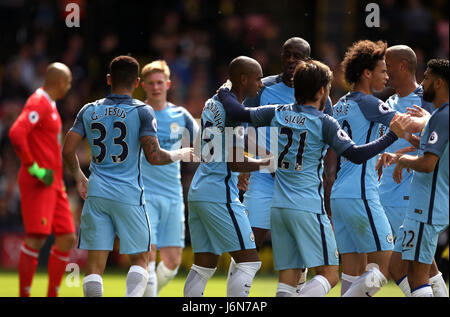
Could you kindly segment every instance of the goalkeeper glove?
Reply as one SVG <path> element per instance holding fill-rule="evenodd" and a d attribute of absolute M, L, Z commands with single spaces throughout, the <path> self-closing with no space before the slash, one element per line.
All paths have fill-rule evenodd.
<path fill-rule="evenodd" d="M 47 186 L 51 185 L 53 181 L 53 170 L 39 167 L 36 161 L 28 168 L 28 171 L 31 175 L 35 177 L 41 181 Z"/>

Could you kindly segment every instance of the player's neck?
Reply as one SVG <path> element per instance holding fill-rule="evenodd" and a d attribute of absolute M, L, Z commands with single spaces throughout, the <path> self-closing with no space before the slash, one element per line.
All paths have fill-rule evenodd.
<path fill-rule="evenodd" d="M 369 95 L 373 93 L 372 89 L 371 88 L 369 83 L 368 82 L 360 81 L 356 83 L 355 82 L 353 89 L 353 91 L 357 92 L 361 92 L 367 95 Z"/>
<path fill-rule="evenodd" d="M 241 104 L 245 98 L 245 93 L 239 89 L 234 89 L 234 87 L 232 87 L 231 92 L 236 95 L 237 99 Z"/>
<path fill-rule="evenodd" d="M 395 88 L 396 92 L 400 98 L 407 96 L 416 90 L 419 85 L 417 83 L 415 79 L 411 79 L 403 82 L 404 84 L 399 87 Z"/>
<path fill-rule="evenodd" d="M 167 104 L 167 100 L 154 100 L 147 98 L 144 102 L 151 106 L 154 110 L 159 111 L 163 110 L 166 106 Z"/>
<path fill-rule="evenodd" d="M 287 86 L 293 88 L 293 82 L 291 78 L 290 78 L 288 74 L 284 73 L 281 76 L 283 83 Z"/>
<path fill-rule="evenodd" d="M 132 96 L 133 91 L 131 91 L 128 89 L 119 87 L 117 88 L 111 88 L 111 94 L 125 95 Z"/>
<path fill-rule="evenodd" d="M 57 92 L 53 89 L 51 87 L 43 86 L 42 88 L 48 95 L 52 100 L 53 101 L 55 101 L 57 98 Z"/>
<path fill-rule="evenodd" d="M 440 107 L 444 104 L 449 102 L 448 91 L 446 94 L 442 93 L 436 93 L 436 95 L 432 103 L 435 108 L 439 108 Z"/>

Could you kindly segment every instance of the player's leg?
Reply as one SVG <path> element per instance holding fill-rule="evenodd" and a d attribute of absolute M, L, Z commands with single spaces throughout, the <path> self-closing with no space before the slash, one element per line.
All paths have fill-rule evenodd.
<path fill-rule="evenodd" d="M 151 247 L 147 271 L 148 275 L 147 285 L 143 295 L 145 297 L 157 297 L 157 283 L 156 267 L 157 249 L 157 245 L 159 233 L 159 226 L 161 214 L 161 207 L 159 197 L 161 196 L 155 195 L 154 199 L 146 200 L 146 204 L 145 207 L 148 213 L 150 223 L 151 233 Z"/>
<path fill-rule="evenodd" d="M 430 272 L 436 250 L 439 234 L 449 226 L 447 225 L 432 225 L 414 220 L 415 219 L 405 218 L 403 225 L 403 229 L 406 234 L 402 244 L 402 259 L 408 261 L 408 280 L 411 290 L 411 297 L 429 297 L 433 296 L 433 290 L 430 284 Z"/>
<path fill-rule="evenodd" d="M 146 288 L 147 284 L 148 275 L 147 271 L 149 255 L 149 251 L 135 254 L 128 254 L 130 261 L 131 265 L 126 278 L 126 288 L 125 297 L 142 297 Z"/>
<path fill-rule="evenodd" d="M 219 255 L 207 252 L 201 252 L 199 253 L 194 253 L 194 262 L 191 267 L 186 279 L 184 287 L 184 297 L 202 297 L 208 280 L 212 277 L 216 270 L 217 265 L 219 257 Z"/>
<path fill-rule="evenodd" d="M 164 197 L 165 201 L 165 209 L 162 210 L 162 214 L 160 218 L 158 241 L 157 245 L 160 251 L 161 260 L 157 266 L 156 271 L 158 286 L 158 292 L 174 278 L 178 272 L 179 265 L 181 264 L 182 253 L 182 249 L 185 245 L 185 233 L 184 204 L 182 198 L 170 199 Z"/>
<path fill-rule="evenodd" d="M 446 283 L 442 275 L 437 266 L 435 259 L 433 257 L 433 262 L 430 269 L 430 284 L 432 288 L 434 297 L 449 297 L 449 296 Z"/>
<path fill-rule="evenodd" d="M 382 286 L 386 284 L 389 277 L 389 263 L 393 248 L 393 239 L 391 227 L 379 199 L 366 200 L 354 200 L 354 218 L 346 218 L 351 229 L 358 252 L 367 254 L 367 263 L 374 263 L 368 270 L 355 281 L 343 296 L 348 297 L 358 297 L 373 296 Z"/>
<path fill-rule="evenodd" d="M 298 225 L 299 230 L 297 230 L 298 234 L 295 235 L 304 267 L 315 268 L 316 275 L 310 280 L 306 284 L 298 294 L 301 297 L 323 297 L 338 283 L 339 277 L 338 271 L 339 259 L 336 242 L 330 220 L 326 214 L 316 214 L 308 212 L 301 212 Z M 288 218 L 293 218 L 293 215 Z"/>
<path fill-rule="evenodd" d="M 145 205 L 130 205 L 117 202 L 112 202 L 106 207 L 113 223 L 120 241 L 120 253 L 129 255 L 131 265 L 126 280 L 126 288 L 125 297 L 142 297 L 147 284 L 148 276 L 147 270 L 151 239 L 150 224 Z"/>
<path fill-rule="evenodd" d="M 389 265 L 389 270 L 391 278 L 393 279 L 405 295 L 407 297 L 411 296 L 408 280 L 407 274 L 408 270 L 408 263 L 402 260 L 401 249 L 398 253 L 395 249 L 392 253 Z"/>
<path fill-rule="evenodd" d="M 19 294 L 22 298 L 30 296 L 31 287 L 35 271 L 38 264 L 39 251 L 45 243 L 47 238 L 51 233 L 53 213 L 54 207 L 56 203 L 56 191 L 52 188 L 48 188 L 44 186 L 25 184 L 19 182 L 22 218 L 26 235 L 21 247 L 18 266 L 19 280 Z"/>
<path fill-rule="evenodd" d="M 235 259 L 236 263 L 234 269 L 230 274 L 229 278 L 227 281 L 227 297 L 247 297 L 249 293 L 251 285 L 255 276 L 257 272 L 261 266 L 261 262 L 257 253 L 256 248 L 252 249 L 246 250 L 241 250 L 229 253 Z"/>
<path fill-rule="evenodd" d="M 53 219 L 53 230 L 55 237 L 55 241 L 51 249 L 48 264 L 48 271 L 49 279 L 47 296 L 52 297 L 57 297 L 60 284 L 66 270 L 66 266 L 69 261 L 70 252 L 76 241 L 75 227 L 66 192 L 61 189 L 58 194 L 55 211 Z"/>
<path fill-rule="evenodd" d="M 161 260 L 156 269 L 158 286 L 158 292 L 174 278 L 178 272 L 178 269 L 181 263 L 182 253 L 182 247 L 172 246 L 174 247 L 161 247 L 160 252 Z"/>
<path fill-rule="evenodd" d="M 359 207 L 355 206 L 354 200 L 348 199 L 331 199 L 330 201 L 332 212 L 333 225 L 338 249 L 341 256 L 342 269 L 341 282 L 341 297 L 350 288 L 354 281 L 356 281 L 365 271 L 367 264 L 367 258 L 366 254 L 357 252 L 358 249 L 353 236 L 352 229 L 349 222 L 348 215 L 350 210 L 358 210 Z"/>
<path fill-rule="evenodd" d="M 87 197 L 84 203 L 81 218 L 79 234 L 78 248 L 88 250 L 88 256 L 85 276 L 83 280 L 83 291 L 85 297 L 99 297 L 103 295 L 103 284 L 102 275 L 104 271 L 109 253 L 113 249 L 115 233 L 115 229 L 111 218 L 107 212 L 107 208 L 115 208 L 111 205 L 113 201 L 97 197 Z"/>
<path fill-rule="evenodd" d="M 225 205 L 223 217 L 227 220 L 222 226 L 225 240 L 221 248 L 224 252 L 229 252 L 235 262 L 234 268 L 229 274 L 227 281 L 227 297 L 244 297 L 248 296 L 255 275 L 262 265 L 256 249 L 255 241 L 255 237 L 243 204 L 239 203 L 234 203 Z"/>
<path fill-rule="evenodd" d="M 199 297 L 203 296 L 204 290 L 208 281 L 213 275 L 215 272 L 219 257 L 209 237 L 209 228 L 207 228 L 207 218 L 203 221 L 202 216 L 206 215 L 211 204 L 203 202 L 189 202 L 189 218 L 188 218 L 191 241 L 191 245 L 194 253 L 194 262 L 190 269 L 185 282 L 183 293 L 185 297 Z"/>

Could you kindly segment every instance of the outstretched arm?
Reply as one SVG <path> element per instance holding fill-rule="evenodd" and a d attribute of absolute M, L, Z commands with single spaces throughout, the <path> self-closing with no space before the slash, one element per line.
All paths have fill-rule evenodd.
<path fill-rule="evenodd" d="M 144 151 L 145 156 L 148 162 L 153 165 L 166 165 L 174 162 L 180 160 L 187 162 L 193 162 L 194 158 L 193 152 L 193 148 L 183 148 L 176 150 L 171 151 L 167 151 L 161 148 L 160 147 L 158 140 L 156 136 L 145 136 L 140 138 L 141 145 Z"/>

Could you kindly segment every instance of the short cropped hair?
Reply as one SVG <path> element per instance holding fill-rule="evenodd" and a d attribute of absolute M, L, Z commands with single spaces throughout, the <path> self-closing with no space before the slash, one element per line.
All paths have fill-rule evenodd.
<path fill-rule="evenodd" d="M 110 73 L 111 77 L 111 82 L 112 86 L 117 87 L 131 87 L 136 79 L 138 78 L 139 70 L 139 64 L 136 59 L 130 56 L 121 55 L 114 58 L 111 62 L 109 66 Z"/>
<path fill-rule="evenodd" d="M 169 80 L 170 76 L 170 70 L 165 60 L 156 60 L 152 62 L 148 64 L 143 67 L 141 75 L 144 80 L 147 75 L 149 75 L 157 72 L 161 72 L 165 74 L 166 80 Z"/>
<path fill-rule="evenodd" d="M 448 86 L 449 82 L 449 60 L 445 59 L 430 59 L 432 60 L 428 61 L 427 66 L 430 70 L 432 74 L 443 79 L 447 84 Z"/>
<path fill-rule="evenodd" d="M 350 84 L 358 82 L 362 75 L 364 70 L 367 69 L 372 71 L 380 60 L 384 60 L 387 48 L 387 43 L 382 41 L 375 42 L 368 40 L 362 40 L 355 43 L 348 49 L 342 62 L 342 66 L 346 81 Z"/>
<path fill-rule="evenodd" d="M 295 68 L 293 79 L 294 85 L 296 103 L 303 104 L 307 101 L 316 101 L 316 95 L 321 87 L 326 87 L 333 79 L 333 74 L 329 67 L 321 62 L 316 60 L 310 59 L 306 61 L 300 61 Z"/>

